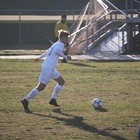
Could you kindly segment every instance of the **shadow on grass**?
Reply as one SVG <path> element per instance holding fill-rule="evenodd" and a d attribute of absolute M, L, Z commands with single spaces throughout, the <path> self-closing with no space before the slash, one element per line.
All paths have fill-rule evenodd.
<path fill-rule="evenodd" d="M 33 113 L 33 115 L 36 115 L 44 117 L 56 119 L 58 121 L 64 122 L 65 124 L 66 125 L 78 128 L 88 132 L 95 133 L 99 134 L 100 135 L 109 137 L 114 139 L 115 140 L 126 140 L 126 139 L 118 135 L 114 134 L 112 134 L 106 131 L 107 129 L 102 130 L 98 129 L 95 127 L 85 123 L 84 121 L 83 123 L 84 119 L 82 116 L 75 116 L 63 113 L 60 109 L 61 108 L 56 108 L 58 109 L 53 109 L 53 112 L 60 114 L 64 116 L 70 117 L 72 118 L 67 118 L 55 116 L 49 115 L 44 115 L 36 113 Z"/>
<path fill-rule="evenodd" d="M 87 64 L 79 63 L 75 62 L 77 63 L 70 62 L 68 63 L 76 66 L 87 67 L 95 67 L 97 66 L 92 66 Z"/>
<path fill-rule="evenodd" d="M 107 112 L 107 109 L 103 108 L 99 109 L 95 109 L 96 111 L 101 112 Z"/>

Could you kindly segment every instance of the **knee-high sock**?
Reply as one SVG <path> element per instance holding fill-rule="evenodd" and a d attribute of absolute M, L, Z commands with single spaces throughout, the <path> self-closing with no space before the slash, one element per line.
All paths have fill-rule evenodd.
<path fill-rule="evenodd" d="M 34 88 L 26 97 L 27 102 L 28 101 L 34 97 L 39 93 L 38 89 Z"/>
<path fill-rule="evenodd" d="M 63 86 L 57 84 L 55 87 L 51 97 L 53 99 L 57 99 L 57 97 L 58 97 L 60 93 L 63 88 Z"/>

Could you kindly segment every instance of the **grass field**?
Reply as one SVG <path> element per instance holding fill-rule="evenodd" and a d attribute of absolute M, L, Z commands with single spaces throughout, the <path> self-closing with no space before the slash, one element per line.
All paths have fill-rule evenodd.
<path fill-rule="evenodd" d="M 33 112 L 33 114 L 28 114 L 24 113 L 20 100 L 25 97 L 30 90 L 36 86 L 40 72 L 42 62 L 36 63 L 31 60 L 0 60 L 0 139 L 3 140 L 71 140 L 137 140 L 137 132 L 140 125 L 140 62 L 105 62 L 83 61 L 70 61 L 69 64 L 61 64 L 60 62 L 58 68 L 64 77 L 66 82 L 64 89 L 61 93 L 58 102 L 61 106 L 58 108 L 53 107 L 48 104 L 51 94 L 56 83 L 52 81 L 48 84 L 47 88 L 30 102 L 30 108 Z M 98 111 L 93 108 L 91 104 L 92 100 L 97 97 L 99 97 L 105 102 L 102 110 Z"/>

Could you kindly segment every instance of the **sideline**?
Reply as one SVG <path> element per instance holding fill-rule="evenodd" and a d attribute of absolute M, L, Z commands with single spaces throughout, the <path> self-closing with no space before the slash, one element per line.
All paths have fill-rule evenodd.
<path fill-rule="evenodd" d="M 71 54 L 72 60 L 87 60 L 102 61 L 140 61 L 140 55 L 123 55 L 111 54 L 113 55 L 109 54 L 97 54 L 93 55 L 72 55 Z M 34 59 L 40 55 L 11 55 L 5 56 L 7 55 L 2 55 L 1 54 L 0 59 Z M 61 57 L 60 59 L 62 59 Z"/>

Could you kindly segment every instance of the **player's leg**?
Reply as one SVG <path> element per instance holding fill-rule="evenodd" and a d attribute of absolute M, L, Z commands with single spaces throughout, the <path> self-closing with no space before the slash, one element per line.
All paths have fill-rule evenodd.
<path fill-rule="evenodd" d="M 61 75 L 60 77 L 59 77 L 56 79 L 54 79 L 57 83 L 52 94 L 51 98 L 56 99 L 58 98 L 56 97 L 58 97 L 60 93 L 63 88 L 63 86 L 65 82 L 63 78 L 62 77 Z"/>
<path fill-rule="evenodd" d="M 29 100 L 31 100 L 33 98 L 46 87 L 46 84 L 40 83 L 37 85 L 38 86 L 34 88 L 23 100 L 21 100 L 22 105 L 23 104 L 24 109 L 26 113 L 31 113 L 31 112 L 28 106 L 29 104 Z"/>
<path fill-rule="evenodd" d="M 44 90 L 44 89 L 46 86 L 46 84 L 42 83 L 38 83 L 37 87 L 36 87 L 27 95 L 25 99 L 28 101 L 35 97 L 37 94 L 43 90 Z"/>
<path fill-rule="evenodd" d="M 29 109 L 28 105 L 29 101 L 33 98 L 43 90 L 44 90 L 44 89 L 52 77 L 52 70 L 50 70 L 42 69 L 42 71 L 39 78 L 39 84 L 29 93 L 28 94 L 22 101 L 21 99 L 21 103 L 22 103 L 26 113 L 30 113 L 31 111 Z"/>
<path fill-rule="evenodd" d="M 42 71 L 39 78 L 39 83 L 36 88 L 35 88 L 27 95 L 26 100 L 28 101 L 34 97 L 40 92 L 45 89 L 46 86 L 52 78 L 53 74 L 53 71 L 50 69 L 42 69 Z"/>
<path fill-rule="evenodd" d="M 51 100 L 50 100 L 49 104 L 56 106 L 59 106 L 56 101 L 60 93 L 63 88 L 63 86 L 65 83 L 64 79 L 63 78 L 59 72 L 57 71 L 55 71 L 55 75 L 58 77 L 53 79 L 57 82 L 57 83 L 51 96 Z"/>

